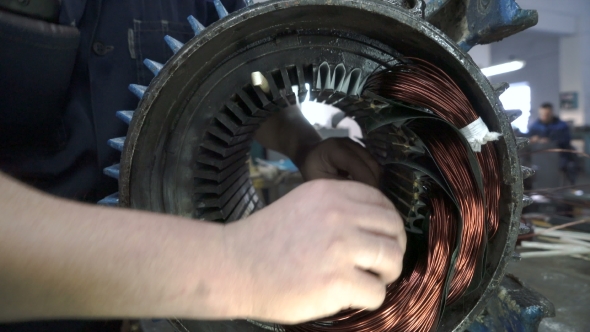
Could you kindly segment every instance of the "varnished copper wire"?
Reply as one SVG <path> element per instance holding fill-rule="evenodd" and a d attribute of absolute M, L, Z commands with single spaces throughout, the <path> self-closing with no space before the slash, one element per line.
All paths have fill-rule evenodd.
<path fill-rule="evenodd" d="M 461 247 L 455 266 L 455 273 L 451 283 L 450 290 L 447 296 L 447 302 L 452 303 L 462 296 L 469 285 L 474 275 L 477 261 L 481 254 L 482 245 L 485 240 L 485 211 L 482 198 L 478 191 L 477 182 L 466 165 L 468 164 L 466 148 L 456 137 L 448 137 L 443 140 L 430 136 L 423 139 L 429 148 L 435 160 L 450 184 L 460 206 L 463 224 Z"/>
<path fill-rule="evenodd" d="M 376 311 L 353 310 L 341 313 L 327 320 L 293 326 L 284 326 L 286 332 L 323 332 L 346 331 L 372 332 L 385 331 L 411 331 L 426 332 L 430 331 L 437 321 L 441 303 L 441 299 L 450 263 L 449 259 L 455 246 L 457 228 L 457 213 L 446 197 L 439 193 L 430 199 L 431 211 L 428 236 L 428 253 L 420 257 L 414 268 L 388 287 L 386 299 L 383 305 Z"/>
<path fill-rule="evenodd" d="M 482 147 L 482 152 L 477 154 L 476 155 L 483 175 L 485 195 L 487 208 L 486 211 L 486 215 L 488 223 L 488 238 L 492 238 L 496 233 L 498 229 L 500 221 L 499 210 L 501 183 L 497 154 L 495 149 L 492 144 L 487 144 Z"/>
<path fill-rule="evenodd" d="M 478 115 L 462 90 L 444 71 L 428 62 L 418 58 L 406 58 L 413 63 L 401 63 L 391 68 L 372 75 L 368 80 L 365 89 L 373 92 L 383 97 L 397 100 L 426 108 L 459 128 L 463 128 L 477 119 Z M 478 162 L 483 175 L 486 203 L 486 217 L 488 221 L 488 237 L 491 238 L 496 232 L 499 225 L 499 205 L 501 180 L 498 173 L 498 161 L 495 149 L 492 145 L 487 144 L 482 147 L 482 152 L 477 154 Z"/>
<path fill-rule="evenodd" d="M 424 60 L 416 58 L 408 58 L 412 63 L 402 63 L 382 72 L 372 75 L 367 82 L 366 89 L 384 97 L 427 108 L 442 118 L 461 129 L 476 120 L 478 116 L 468 99 L 461 89 L 445 72 Z M 487 221 L 482 227 L 487 227 L 488 237 L 492 237 L 498 230 L 499 221 L 500 178 L 498 172 L 498 161 L 495 149 L 492 144 L 487 144 L 482 147 L 482 152 L 475 154 L 483 176 L 484 194 L 486 207 L 484 216 L 478 216 L 476 226 L 462 211 L 465 225 L 462 234 L 463 249 L 456 264 L 457 269 L 448 297 L 449 303 L 457 300 L 467 288 L 474 272 L 479 253 L 476 249 L 480 247 L 484 238 L 477 233 L 472 233 L 482 231 L 481 217 L 485 217 Z M 448 169 L 450 175 L 461 166 L 457 159 L 453 159 L 446 151 L 456 149 L 457 144 L 451 144 L 446 140 L 433 142 L 437 147 L 429 150 L 434 154 L 441 154 L 437 163 L 446 162 L 456 165 Z M 455 187 L 455 194 L 464 191 L 460 188 L 465 182 L 465 176 L 462 180 L 457 178 L 455 183 L 451 182 Z M 471 201 L 470 205 L 474 205 L 473 197 L 464 198 Z M 466 152 L 462 153 L 464 166 Z M 477 241 L 469 239 L 475 236 L 479 237 Z"/>
<path fill-rule="evenodd" d="M 439 195 L 431 198 L 431 212 L 428 236 L 428 253 L 418 259 L 414 268 L 388 287 L 384 304 L 377 311 L 349 310 L 323 321 L 283 327 L 288 332 L 341 332 L 431 331 L 437 321 L 451 256 L 455 243 L 458 216 L 451 203 Z M 500 193 L 500 179 L 497 170 L 497 153 L 492 145 L 486 144 L 476 156 L 483 176 L 487 209 L 479 193 L 476 181 L 469 168 L 466 148 L 456 136 L 440 137 L 423 132 L 421 136 L 450 184 L 459 202 L 463 225 L 461 236 L 461 245 L 447 297 L 447 304 L 455 301 L 463 295 L 472 280 L 485 238 L 485 228 L 491 238 L 499 226 L 498 210 Z M 412 64 L 402 64 L 373 75 L 368 79 L 365 89 L 387 98 L 426 108 L 458 127 L 462 128 L 476 120 L 478 116 L 468 99 L 457 84 L 442 70 L 421 59 L 411 58 Z M 433 129 L 417 127 L 416 131 Z"/>

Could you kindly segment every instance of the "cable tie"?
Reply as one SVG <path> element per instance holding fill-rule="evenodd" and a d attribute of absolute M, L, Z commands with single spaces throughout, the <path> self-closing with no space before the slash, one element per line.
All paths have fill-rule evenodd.
<path fill-rule="evenodd" d="M 497 141 L 502 134 L 495 132 L 490 132 L 487 126 L 479 116 L 477 119 L 464 128 L 460 129 L 460 131 L 469 143 L 471 147 L 474 152 L 481 152 L 481 147 L 487 143 L 493 141 Z"/>

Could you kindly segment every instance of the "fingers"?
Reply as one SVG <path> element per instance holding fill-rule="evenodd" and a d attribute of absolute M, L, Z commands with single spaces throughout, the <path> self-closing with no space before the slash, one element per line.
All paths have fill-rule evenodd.
<path fill-rule="evenodd" d="M 347 220 L 359 228 L 369 232 L 393 237 L 398 236 L 405 249 L 405 232 L 402 219 L 392 202 L 379 191 L 376 189 L 363 184 L 347 181 L 315 180 L 307 183 L 301 186 L 295 191 L 304 199 L 312 197 L 321 197 L 325 207 L 328 202 L 343 222 Z"/>
<path fill-rule="evenodd" d="M 378 187 L 378 182 L 381 176 L 382 170 L 381 166 L 365 148 L 356 142 L 348 138 L 341 141 L 357 155 L 359 159 L 363 161 L 367 167 L 371 172 L 375 180 L 375 187 Z M 354 177 L 355 176 L 351 174 Z"/>
<path fill-rule="evenodd" d="M 377 206 L 389 210 L 396 210 L 396 209 L 392 202 L 382 193 L 377 189 L 358 182 L 350 181 L 324 181 L 326 174 L 323 179 L 315 180 L 307 182 L 301 189 L 306 190 L 304 189 L 310 190 L 310 194 L 328 195 L 335 197 L 339 197 L 340 200 L 344 199 L 349 200 L 354 203 L 358 203 L 372 207 Z M 332 174 L 329 176 L 333 179 L 343 179 L 339 175 Z"/>
<path fill-rule="evenodd" d="M 304 164 L 300 169 L 305 178 L 309 180 L 321 178 L 328 178 L 333 179 L 342 177 L 335 177 L 339 171 L 344 171 L 354 180 L 361 182 L 374 187 L 378 187 L 381 173 L 381 168 L 378 162 L 372 157 L 370 153 L 357 143 L 348 138 L 330 138 L 314 146 L 309 152 Z"/>
<path fill-rule="evenodd" d="M 364 232 L 359 236 L 355 236 L 356 245 L 354 245 L 353 259 L 355 264 L 360 269 L 374 273 L 386 284 L 392 283 L 401 275 L 404 250 L 401 246 L 402 245 L 397 238 L 393 238 Z"/>
<path fill-rule="evenodd" d="M 386 294 L 386 286 L 380 278 L 365 271 L 359 270 L 353 272 L 351 279 L 352 284 L 354 287 L 354 291 L 349 294 L 350 298 L 350 304 L 351 308 L 360 309 L 376 310 L 383 304 Z M 344 307 L 343 309 L 348 309 Z"/>
<path fill-rule="evenodd" d="M 391 209 L 386 209 L 368 206 L 360 204 L 351 207 L 356 215 L 361 217 L 356 218 L 355 222 L 359 229 L 365 232 L 378 236 L 387 237 L 397 242 L 398 248 L 401 251 L 402 257 L 405 252 L 407 241 L 407 239 L 403 221 L 397 210 Z"/>
<path fill-rule="evenodd" d="M 372 171 L 357 153 L 347 145 L 341 144 L 337 144 L 339 145 L 335 148 L 327 150 L 325 156 L 330 166 L 336 169 L 345 171 L 355 180 L 369 185 L 374 187 L 378 187 L 378 177 L 375 177 Z"/>

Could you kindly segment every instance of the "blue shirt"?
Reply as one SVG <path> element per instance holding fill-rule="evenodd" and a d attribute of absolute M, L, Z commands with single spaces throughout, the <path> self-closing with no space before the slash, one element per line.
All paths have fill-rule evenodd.
<path fill-rule="evenodd" d="M 545 123 L 538 119 L 530 126 L 528 136 L 530 137 L 534 136 L 538 136 L 542 138 L 547 138 L 551 141 L 556 142 L 560 148 L 564 149 L 568 149 L 571 147 L 570 143 L 571 139 L 569 127 L 565 122 L 554 116 L 554 119 L 549 123 Z"/>
<path fill-rule="evenodd" d="M 82 35 L 70 87 L 66 98 L 67 102 L 60 122 L 51 130 L 61 133 L 55 136 L 57 149 L 50 151 L 37 149 L 34 145 L 25 154 L 18 151 L 3 151 L 2 166 L 3 170 L 47 192 L 64 197 L 93 202 L 117 191 L 117 181 L 104 175 L 101 170 L 120 161 L 120 153 L 106 145 L 109 139 L 126 135 L 128 126 L 116 118 L 115 113 L 119 110 L 135 110 L 139 100 L 128 90 L 128 85 L 133 83 L 148 85 L 153 75 L 142 63 L 147 58 L 164 64 L 173 54 L 164 41 L 164 36 L 169 35 L 181 41 L 188 41 L 194 34 L 187 20 L 188 15 L 193 15 L 205 26 L 217 20 L 218 16 L 213 3 L 205 0 L 93 0 L 63 0 L 59 24 L 76 26 Z M 221 0 L 229 12 L 243 7 L 242 0 Z"/>
<path fill-rule="evenodd" d="M 549 123 L 545 123 L 538 119 L 530 126 L 527 137 L 538 136 L 542 138 L 547 138 L 551 141 L 556 143 L 560 149 L 572 149 L 570 130 L 568 124 L 556 117 Z M 574 155 L 567 153 L 560 153 L 560 168 L 564 168 Z"/>

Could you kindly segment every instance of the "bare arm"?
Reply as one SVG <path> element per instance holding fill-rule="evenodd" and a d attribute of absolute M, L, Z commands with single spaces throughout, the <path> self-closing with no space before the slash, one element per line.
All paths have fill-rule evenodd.
<path fill-rule="evenodd" d="M 238 303 L 223 300 L 231 297 L 232 288 L 238 280 L 229 280 L 234 275 L 223 256 L 223 229 L 221 225 L 135 211 L 79 204 L 45 195 L 27 188 L 0 174 L 0 265 L 2 269 L 0 276 L 0 320 L 14 320 L 59 317 L 126 317 L 183 315 L 192 316 L 197 312 L 204 317 L 233 317 L 243 315 Z"/>
<path fill-rule="evenodd" d="M 168 317 L 211 319 L 251 318 L 274 322 L 296 323 L 333 314 L 344 308 L 377 308 L 385 297 L 385 285 L 399 277 L 406 239 L 401 220 L 391 203 L 378 191 L 362 184 L 336 181 L 315 181 L 302 185 L 272 205 L 242 221 L 225 225 L 136 211 L 80 204 L 44 195 L 0 174 L 0 322 L 47 318 Z"/>

